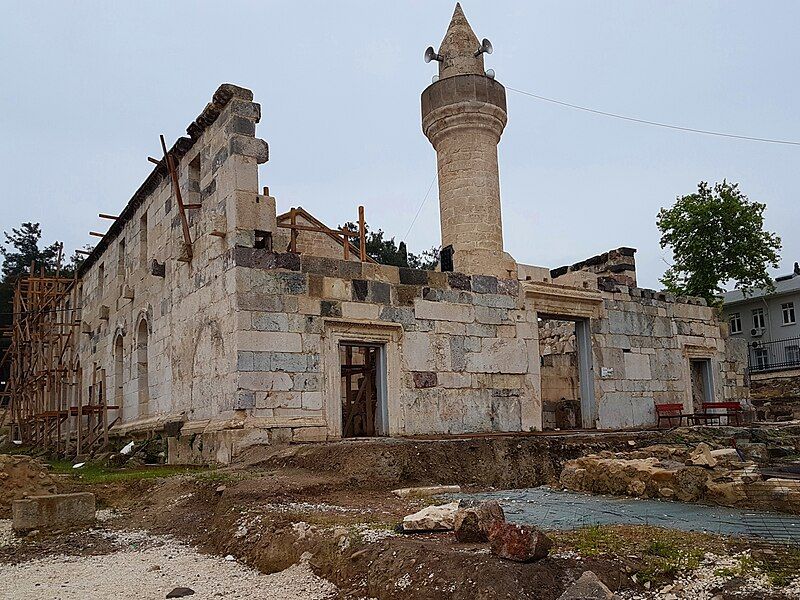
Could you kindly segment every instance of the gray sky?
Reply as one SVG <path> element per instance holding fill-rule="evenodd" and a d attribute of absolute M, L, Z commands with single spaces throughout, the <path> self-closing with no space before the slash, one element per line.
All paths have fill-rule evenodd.
<path fill-rule="evenodd" d="M 437 0 L 398 2 L 300 2 L 16 2 L 0 1 L 0 178 L 0 228 L 7 230 L 26 220 L 41 221 L 47 240 L 63 239 L 69 249 L 97 241 L 86 233 L 109 226 L 96 213 L 118 213 L 152 168 L 145 157 L 159 154 L 158 133 L 173 141 L 205 105 L 220 82 L 232 82 L 252 89 L 263 110 L 258 135 L 270 143 L 271 160 L 261 168 L 261 184 L 269 186 L 281 209 L 301 205 L 331 225 L 355 219 L 357 204 L 365 204 L 368 223 L 400 238 L 404 237 L 435 173 L 435 156 L 420 127 L 419 97 L 436 70 L 421 59 L 425 47 L 441 42 L 455 3 Z M 478 37 L 490 37 L 496 51 L 485 61 L 504 85 L 598 109 L 685 126 L 800 141 L 800 121 L 797 117 L 800 2 L 614 1 L 482 2 L 467 0 L 461 4 Z M 800 210 L 796 195 L 800 148 L 725 139 L 659 129 L 566 109 L 508 91 L 509 122 L 499 149 L 506 249 L 520 262 L 555 267 L 622 245 L 636 246 L 640 286 L 655 287 L 665 267 L 654 220 L 658 209 L 695 190 L 698 181 L 736 180 L 749 198 L 767 203 L 767 227 L 784 238 L 782 273 L 800 258 Z M 419 250 L 439 243 L 438 206 L 435 186 L 408 238 L 410 250 Z"/>

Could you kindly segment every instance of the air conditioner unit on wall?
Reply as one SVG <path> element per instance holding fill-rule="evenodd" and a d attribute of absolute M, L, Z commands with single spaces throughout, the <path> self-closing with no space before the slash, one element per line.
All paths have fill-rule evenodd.
<path fill-rule="evenodd" d="M 764 328 L 752 328 L 749 334 L 753 337 L 760 337 L 762 336 L 764 332 Z"/>

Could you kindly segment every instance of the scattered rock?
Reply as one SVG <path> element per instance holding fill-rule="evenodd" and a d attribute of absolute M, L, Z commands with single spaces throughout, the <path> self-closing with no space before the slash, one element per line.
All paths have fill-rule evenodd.
<path fill-rule="evenodd" d="M 484 501 L 473 505 L 466 505 L 462 502 L 454 517 L 454 528 L 457 541 L 464 543 L 479 543 L 488 541 L 488 532 L 493 522 L 498 521 L 505 522 L 505 514 L 497 501 Z"/>
<path fill-rule="evenodd" d="M 630 482 L 628 486 L 628 493 L 633 496 L 640 496 L 644 494 L 646 490 L 646 484 L 641 479 L 637 479 Z"/>
<path fill-rule="evenodd" d="M 690 455 L 686 463 L 687 465 L 702 466 L 711 468 L 715 467 L 718 461 L 712 454 L 711 448 L 706 443 L 701 442 Z"/>
<path fill-rule="evenodd" d="M 722 448 L 724 449 L 711 450 L 710 453 L 713 458 L 717 461 L 717 467 L 740 468 L 743 462 L 744 462 L 736 448 Z"/>
<path fill-rule="evenodd" d="M 675 495 L 675 491 L 672 489 L 668 487 L 664 487 L 659 489 L 659 495 L 664 498 L 669 499 L 673 498 Z"/>
<path fill-rule="evenodd" d="M 557 600 L 612 600 L 618 598 L 598 577 L 593 571 L 585 571 L 578 580 L 569 587 Z"/>
<path fill-rule="evenodd" d="M 180 598 L 196 594 L 191 588 L 185 587 L 176 587 L 170 592 L 166 596 L 166 598 Z"/>
<path fill-rule="evenodd" d="M 410 531 L 446 531 L 453 530 L 455 514 L 459 506 L 458 500 L 447 504 L 435 506 L 429 506 L 413 514 L 404 517 L 403 522 L 403 530 L 407 532 Z"/>
<path fill-rule="evenodd" d="M 461 493 L 461 488 L 457 485 L 438 485 L 434 486 L 415 487 L 396 489 L 391 493 L 401 498 L 418 497 L 422 497 L 452 493 Z"/>
<path fill-rule="evenodd" d="M 503 521 L 494 521 L 490 527 L 488 536 L 492 553 L 502 558 L 519 562 L 532 562 L 546 557 L 553 543 L 547 536 L 536 528 L 531 526 L 511 523 Z"/>
<path fill-rule="evenodd" d="M 736 445 L 746 460 L 764 464 L 768 463 L 770 459 L 769 452 L 766 444 L 760 443 L 754 443 L 740 442 Z"/>

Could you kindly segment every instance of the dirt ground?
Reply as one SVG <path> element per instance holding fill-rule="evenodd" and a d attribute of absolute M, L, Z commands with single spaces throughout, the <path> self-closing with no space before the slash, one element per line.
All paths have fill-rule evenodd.
<path fill-rule="evenodd" d="M 133 550 L 117 540 L 136 531 L 144 531 L 156 541 L 149 547 L 156 553 L 177 544 L 174 554 L 187 557 L 187 571 L 178 570 L 168 583 L 185 586 L 193 569 L 213 574 L 219 560 L 260 576 L 314 571 L 310 590 L 273 597 L 317 599 L 316 592 L 339 598 L 414 599 L 482 599 L 520 598 L 554 600 L 586 570 L 592 570 L 623 600 L 697 598 L 711 600 L 800 598 L 800 553 L 711 536 L 641 527 L 590 527 L 568 532 L 548 532 L 556 542 L 548 559 L 526 564 L 504 561 L 489 553 L 487 544 L 459 544 L 452 533 L 406 535 L 395 532 L 403 516 L 435 500 L 397 498 L 390 490 L 408 485 L 459 484 L 468 492 L 556 483 L 563 462 L 587 452 L 628 449 L 666 438 L 653 432 L 634 434 L 480 437 L 457 440 L 385 440 L 253 449 L 233 467 L 177 472 L 174 468 L 134 467 L 57 475 L 59 491 L 93 490 L 102 509 L 116 509 L 118 515 L 92 531 L 51 537 L 41 533 L 8 543 L 0 527 L 0 573 L 12 565 L 26 575 L 6 580 L 12 587 L 22 581 L 45 583 L 44 574 L 63 564 L 95 565 L 105 572 L 123 567 L 144 549 Z M 141 593 L 106 596 L 117 598 L 166 597 L 167 579 L 144 572 L 141 585 L 160 585 Z M 36 589 L 19 587 L 14 598 L 38 598 Z M 45 597 L 77 598 L 70 583 L 60 594 Z M 85 588 L 86 597 L 104 598 L 102 588 Z M 268 589 L 290 578 L 276 575 Z"/>

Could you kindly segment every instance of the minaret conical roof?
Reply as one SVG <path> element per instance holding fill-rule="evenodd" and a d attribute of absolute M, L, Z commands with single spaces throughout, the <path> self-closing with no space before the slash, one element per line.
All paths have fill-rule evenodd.
<path fill-rule="evenodd" d="M 479 40 L 468 22 L 461 7 L 460 3 L 457 3 L 449 25 L 438 52 L 442 57 L 439 67 L 440 78 L 450 77 L 465 74 L 484 74 L 484 65 L 483 54 L 474 55 L 480 45 Z"/>

